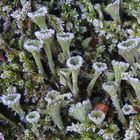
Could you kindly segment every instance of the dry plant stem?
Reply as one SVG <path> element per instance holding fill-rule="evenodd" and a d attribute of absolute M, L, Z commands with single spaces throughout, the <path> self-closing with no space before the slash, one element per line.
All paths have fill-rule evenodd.
<path fill-rule="evenodd" d="M 87 95 L 90 96 L 91 96 L 93 88 L 96 82 L 96 81 L 99 77 L 101 73 L 99 72 L 95 72 L 94 77 L 90 82 L 87 88 Z"/>
<path fill-rule="evenodd" d="M 36 51 L 32 51 L 32 54 L 38 67 L 39 71 L 39 73 L 41 73 L 44 77 L 45 75 L 45 74 L 42 63 L 41 64 L 41 60 L 40 53 Z"/>
<path fill-rule="evenodd" d="M 52 56 L 51 46 L 48 44 L 46 46 L 46 43 L 44 48 L 47 56 L 50 69 L 53 75 L 54 74 L 55 76 L 55 71 L 54 64 Z"/>
<path fill-rule="evenodd" d="M 79 93 L 78 82 L 78 76 L 79 70 L 72 70 L 72 83 L 73 89 L 72 87 L 72 92 L 75 98 L 77 99 L 79 96 L 78 91 Z"/>

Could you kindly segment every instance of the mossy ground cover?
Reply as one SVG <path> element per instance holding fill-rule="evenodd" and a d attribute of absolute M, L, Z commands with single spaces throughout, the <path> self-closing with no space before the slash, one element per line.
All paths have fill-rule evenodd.
<path fill-rule="evenodd" d="M 93 0 L 1 0 L 0 3 L 0 97 L 0 135 L 1 139 L 10 140 L 74 140 L 140 140 L 140 46 L 140 4 L 139 0 L 99 0 L 101 1 Z"/>

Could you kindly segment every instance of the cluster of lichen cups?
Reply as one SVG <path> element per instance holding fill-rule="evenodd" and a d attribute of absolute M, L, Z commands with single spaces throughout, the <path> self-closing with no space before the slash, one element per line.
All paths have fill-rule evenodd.
<path fill-rule="evenodd" d="M 16 93 L 5 95 L 3 95 L 1 99 L 2 99 L 3 104 L 6 105 L 17 113 L 23 121 L 28 123 L 31 124 L 31 130 L 36 136 L 38 138 L 40 137 L 40 133 L 39 126 L 40 128 L 39 121 L 41 116 L 40 113 L 47 116 L 51 116 L 50 117 L 54 123 L 60 130 L 64 132 L 64 126 L 62 118 L 60 113 L 61 109 L 62 108 L 68 105 L 72 102 L 73 102 L 73 95 L 70 93 L 62 94 L 59 92 L 55 90 L 50 90 L 52 91 L 48 91 L 48 92 L 44 99 L 47 103 L 47 105 L 46 110 L 44 110 L 40 112 L 36 111 L 32 111 L 25 116 L 25 112 L 21 109 L 20 104 L 20 94 Z M 88 128 L 90 127 L 95 129 L 95 125 L 100 126 L 105 118 L 106 114 L 107 113 L 103 111 L 98 108 L 94 108 L 96 109 L 92 110 L 92 106 L 90 101 L 87 99 L 82 102 L 74 103 L 70 105 L 69 111 L 69 115 L 73 117 L 73 118 L 77 120 L 82 124 L 78 124 L 85 126 L 85 129 L 90 129 Z M 74 124 L 71 125 L 73 126 L 67 126 L 67 133 L 68 131 L 72 131 L 74 130 L 70 127 L 73 127 Z M 95 124 L 91 123 L 89 127 L 90 122 L 95 122 L 93 123 Z M 81 130 L 84 131 L 86 130 Z"/>
<path fill-rule="evenodd" d="M 42 56 L 44 50 L 46 55 L 49 68 L 52 75 L 52 79 L 56 82 L 52 87 L 51 82 L 47 84 L 45 82 L 40 86 L 37 85 L 35 91 L 46 84 L 47 88 L 44 96 L 44 91 L 41 91 L 41 98 L 37 103 L 35 111 L 32 107 L 28 113 L 26 113 L 20 104 L 21 95 L 15 91 L 10 91 L 7 89 L 8 93 L 2 95 L 1 98 L 2 103 L 19 115 L 21 122 L 26 123 L 27 129 L 33 133 L 37 139 L 43 139 L 41 131 L 47 130 L 52 128 L 45 124 L 48 118 L 54 130 L 57 129 L 61 136 L 71 132 L 80 134 L 80 137 L 84 140 L 97 139 L 95 138 L 89 138 L 91 134 L 102 137 L 98 139 L 111 140 L 119 139 L 117 132 L 122 130 L 118 128 L 120 122 L 123 130 L 125 129 L 124 140 L 137 140 L 140 130 L 140 121 L 138 111 L 136 110 L 140 105 L 140 80 L 136 77 L 139 77 L 136 70 L 140 69 L 140 37 L 130 37 L 124 41 L 117 39 L 119 40 L 115 47 L 118 49 L 118 54 L 122 57 L 121 61 L 115 60 L 110 60 L 106 59 L 104 60 L 99 56 L 91 61 L 93 68 L 89 70 L 89 64 L 84 67 L 84 61 L 87 62 L 88 57 L 94 54 L 90 53 L 88 52 L 90 49 L 87 42 L 92 39 L 90 38 L 85 39 L 83 44 L 85 53 L 84 55 L 77 53 L 79 55 L 72 55 L 70 48 L 73 40 L 76 34 L 67 31 L 67 32 L 62 31 L 58 32 L 54 27 L 46 24 L 46 19 L 49 10 L 44 6 L 40 7 L 34 12 L 29 12 L 28 15 L 29 19 L 39 27 L 34 33 L 34 39 L 26 39 L 23 46 L 31 54 L 34 59 L 38 69 L 38 72 L 45 80 L 49 72 L 45 70 L 45 64 L 42 63 L 46 57 Z M 121 22 L 120 10 L 121 0 L 117 0 L 106 6 L 105 12 L 110 15 L 115 25 L 122 23 Z M 107 34 L 103 29 L 104 23 L 104 15 L 102 11 L 102 6 L 99 4 L 95 4 L 94 7 L 99 16 L 99 20 L 95 19 L 93 25 L 100 23 L 100 25 L 95 25 L 99 28 L 95 28 L 95 32 L 101 34 Z M 134 89 L 134 96 L 129 93 L 124 97 L 123 97 L 121 84 L 122 80 L 124 81 Z M 93 93 L 96 93 L 96 86 L 98 91 L 107 99 L 103 100 L 95 97 Z M 82 75 L 88 68 L 90 74 L 86 78 Z M 87 84 L 86 90 L 80 89 L 83 83 Z M 89 83 L 79 81 L 80 78 L 86 79 Z M 119 122 L 118 124 L 114 124 L 115 120 L 114 120 L 115 116 Z M 4 80 L 6 69 L 1 76 Z M 103 76 L 103 80 L 99 79 L 99 86 L 95 84 L 98 83 L 98 79 Z M 26 55 L 26 52 L 22 52 L 19 54 Z M 67 114 L 67 119 L 63 121 L 63 119 Z M 95 54 L 99 54 L 97 50 L 95 50 Z M 63 109 L 67 110 L 64 114 Z M 107 49 L 101 46 L 99 48 Z M 54 59 L 58 57 L 58 61 Z M 73 135 L 71 139 L 75 139 Z M 89 2 L 87 7 L 90 7 Z M 112 106 L 107 104 L 112 103 Z M 111 112 L 109 109 L 111 106 Z M 66 124 L 65 121 L 69 121 Z M 61 55 L 63 59 L 61 60 Z M 22 56 L 19 57 L 22 59 Z M 117 117 L 114 115 L 117 114 Z M 80 1 L 76 3 L 80 3 Z"/>
<path fill-rule="evenodd" d="M 57 49 L 58 46 L 55 44 L 57 44 L 55 38 L 55 31 L 52 29 L 48 29 L 45 21 L 45 17 L 47 14 L 47 8 L 45 7 L 41 7 L 41 8 L 34 12 L 30 13 L 28 13 L 28 15 L 35 24 L 37 24 L 40 29 L 40 31 L 36 31 L 35 34 L 38 40 L 30 40 L 29 42 L 29 38 L 26 42 L 25 40 L 24 48 L 28 51 L 31 52 L 34 58 L 39 70 L 39 74 L 40 72 L 44 77 L 45 75 L 45 73 L 43 67 L 41 63 L 40 53 L 39 53 L 44 46 L 44 49 L 48 59 L 48 63 L 50 70 L 53 75 L 56 75 L 56 73 L 53 55 L 52 53 L 53 48 L 56 49 Z M 57 33 L 57 40 L 59 43 L 63 53 L 63 58 L 64 56 L 65 60 L 69 58 L 70 56 L 70 51 L 69 51 L 72 40 L 74 38 L 74 34 L 72 33 L 67 33 L 63 32 L 61 33 Z"/>
<path fill-rule="evenodd" d="M 55 41 L 55 31 L 52 29 L 47 29 L 47 27 L 45 24 L 45 19 L 44 17 L 47 13 L 47 9 L 44 8 L 46 7 L 43 7 L 39 10 L 28 14 L 28 15 L 31 19 L 34 22 L 39 26 L 40 30 L 35 32 L 35 36 L 36 36 L 38 40 L 29 40 L 25 41 L 24 48 L 30 52 L 31 52 L 34 58 L 39 70 L 39 74 L 40 73 L 44 76 L 45 76 L 45 72 L 41 63 L 40 52 L 44 45 L 44 49 L 46 53 L 48 60 L 48 64 L 52 74 L 55 75 L 56 75 L 56 71 L 54 61 L 53 59 L 52 48 L 56 48 L 57 47 Z M 72 74 L 71 80 L 72 78 L 72 84 L 70 78 L 71 77 L 65 75 L 64 73 L 67 71 L 60 69 L 60 73 L 65 77 L 71 91 L 75 97 L 76 98 L 78 98 L 79 95 L 78 94 L 79 91 L 78 86 L 78 75 L 80 68 L 82 65 L 83 60 L 81 56 L 74 56 L 70 57 L 70 47 L 73 37 L 74 39 L 74 34 L 72 33 L 67 33 L 63 32 L 61 33 L 57 33 L 56 38 L 57 36 L 57 40 L 61 47 L 63 56 L 67 62 L 67 66 L 70 70 Z"/>

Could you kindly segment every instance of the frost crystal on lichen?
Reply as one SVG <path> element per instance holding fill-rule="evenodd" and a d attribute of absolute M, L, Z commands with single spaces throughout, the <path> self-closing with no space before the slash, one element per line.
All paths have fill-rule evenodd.
<path fill-rule="evenodd" d="M 99 110 L 93 110 L 93 112 L 92 110 L 90 114 L 88 114 L 89 119 L 95 123 L 97 125 L 101 125 L 101 124 L 105 118 L 105 113 Z"/>
<path fill-rule="evenodd" d="M 67 65 L 70 69 L 79 70 L 82 65 L 83 61 L 83 58 L 80 56 L 74 56 L 70 57 L 67 61 Z"/>
<path fill-rule="evenodd" d="M 24 47 L 27 51 L 31 52 L 34 51 L 38 51 L 39 52 L 43 46 L 41 42 L 38 40 L 33 40 L 29 39 L 25 41 L 27 42 L 24 43 Z"/>
<path fill-rule="evenodd" d="M 89 100 L 85 100 L 81 103 L 82 102 L 75 103 L 77 104 L 72 104 L 69 109 L 69 115 L 81 122 L 86 122 L 87 120 L 88 114 L 91 110 L 91 104 Z"/>
<path fill-rule="evenodd" d="M 28 15 L 31 19 L 32 21 L 36 23 L 39 27 L 41 29 L 45 29 L 46 28 L 45 17 L 47 15 L 48 11 L 47 7 L 41 6 L 43 7 L 40 7 L 37 11 L 33 12 L 29 12 Z"/>
<path fill-rule="evenodd" d="M 54 140 L 58 139 L 77 140 L 140 140 L 140 116 L 139 112 L 140 108 L 140 30 L 139 26 L 140 22 L 140 0 L 103 0 L 99 1 L 95 0 L 50 0 L 46 1 L 40 0 L 1 0 L 0 3 L 0 95 L 0 100 L 1 104 L 0 109 L 0 139 L 4 139 L 31 140 L 44 140 L 49 139 Z"/>
<path fill-rule="evenodd" d="M 18 104 L 21 97 L 21 95 L 19 94 L 9 94 L 7 95 L 2 95 L 2 99 L 1 97 L 3 104 L 4 104 L 10 107 L 11 106 L 15 104 Z"/>
<path fill-rule="evenodd" d="M 30 112 L 26 117 L 26 121 L 32 124 L 35 123 L 37 123 L 38 122 L 40 118 L 40 114 L 36 111 L 32 111 L 34 112 Z"/>

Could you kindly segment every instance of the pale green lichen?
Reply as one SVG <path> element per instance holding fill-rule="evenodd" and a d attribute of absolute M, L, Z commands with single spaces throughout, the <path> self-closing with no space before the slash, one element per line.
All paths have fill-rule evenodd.
<path fill-rule="evenodd" d="M 64 139 L 69 140 L 104 140 L 102 139 L 125 140 L 140 139 L 139 99 L 140 57 L 140 32 L 139 28 L 140 20 L 140 5 L 139 0 L 94 1 L 88 0 L 57 0 L 45 1 L 37 0 L 35 1 L 21 0 L 16 1 L 0 0 L 0 92 L 1 96 L 0 115 L 0 130 L 5 139 L 11 140 L 15 139 L 24 140 Z M 29 38 L 34 41 L 38 38 L 37 45 L 29 43 L 30 47 L 25 47 L 26 42 Z M 15 93 L 22 97 L 17 102 Z M 9 103 L 4 101 L 9 99 Z M 106 108 L 110 108 L 107 112 Z M 104 104 L 107 104 L 105 109 Z"/>
<path fill-rule="evenodd" d="M 119 99 L 117 93 L 118 88 L 114 81 L 110 81 L 108 82 L 103 84 L 103 88 L 110 96 L 113 104 L 117 111 L 118 115 L 118 116 L 120 120 L 123 124 L 125 127 L 127 123 L 125 118 L 122 112 L 120 105 Z"/>
<path fill-rule="evenodd" d="M 11 93 L 7 95 L 2 95 L 1 99 L 3 104 L 7 106 L 13 110 L 19 115 L 21 120 L 23 120 L 25 115 L 25 113 L 22 109 L 20 105 L 20 101 L 21 95 L 18 93 Z"/>
<path fill-rule="evenodd" d="M 89 100 L 85 100 L 81 103 L 82 102 L 75 103 L 77 104 L 72 104 L 69 109 L 69 115 L 73 117 L 75 119 L 81 122 L 85 122 L 88 121 L 88 115 L 90 112 L 92 107 L 90 101 Z"/>

